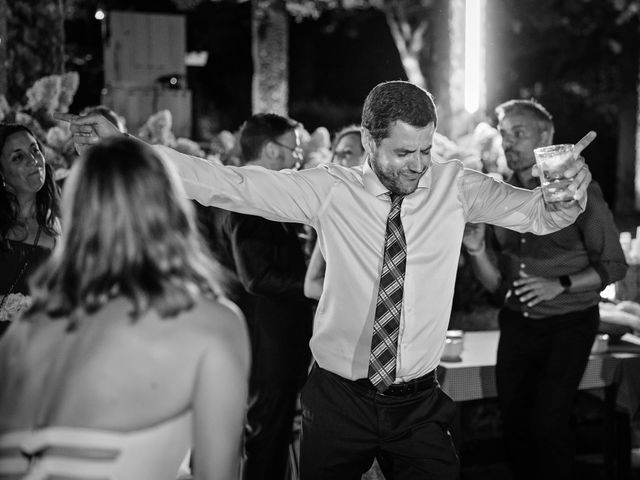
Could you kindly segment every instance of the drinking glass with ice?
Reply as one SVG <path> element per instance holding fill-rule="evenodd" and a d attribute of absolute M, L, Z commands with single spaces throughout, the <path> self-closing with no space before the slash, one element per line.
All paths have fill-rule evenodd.
<path fill-rule="evenodd" d="M 558 144 L 534 149 L 534 153 L 539 172 L 543 196 L 546 203 L 568 202 L 573 201 L 573 197 L 574 193 L 567 188 L 572 182 L 571 178 L 566 178 L 564 174 L 566 170 L 574 165 L 576 158 L 573 151 L 574 144 Z"/>

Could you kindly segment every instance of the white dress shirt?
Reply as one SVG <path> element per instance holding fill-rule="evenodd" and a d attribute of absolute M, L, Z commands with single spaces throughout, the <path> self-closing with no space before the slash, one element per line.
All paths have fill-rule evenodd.
<path fill-rule="evenodd" d="M 320 248 L 326 261 L 324 289 L 317 308 L 310 346 L 314 357 L 320 367 L 351 380 L 367 377 L 379 277 L 383 259 L 386 223 L 391 204 L 388 193 L 367 162 L 359 167 L 347 168 L 333 164 L 302 171 L 273 171 L 258 167 L 236 167 L 215 165 L 204 160 L 182 154 L 166 147 L 155 146 L 156 151 L 177 168 L 188 197 L 203 204 L 260 216 L 277 221 L 309 224 L 316 229 Z M 454 285 L 465 222 L 488 223 L 516 230 L 545 234 L 558 230 L 572 223 L 585 206 L 587 197 L 581 198 L 580 205 L 553 212 L 546 211 L 540 188 L 534 190 L 518 189 L 474 170 L 466 169 L 457 160 L 433 164 L 420 181 L 417 190 L 403 199 L 401 217 L 407 244 L 407 260 L 401 321 L 398 342 L 397 381 L 407 381 L 424 375 L 439 365 L 451 309 Z"/>

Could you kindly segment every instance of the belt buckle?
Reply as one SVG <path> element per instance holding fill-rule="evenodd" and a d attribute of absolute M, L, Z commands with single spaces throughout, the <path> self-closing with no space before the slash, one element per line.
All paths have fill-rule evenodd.
<path fill-rule="evenodd" d="M 394 397 L 403 396 L 415 392 L 415 384 L 410 384 L 404 383 L 406 384 L 393 384 L 389 386 L 385 392 L 382 392 L 381 395 L 390 397 Z"/>

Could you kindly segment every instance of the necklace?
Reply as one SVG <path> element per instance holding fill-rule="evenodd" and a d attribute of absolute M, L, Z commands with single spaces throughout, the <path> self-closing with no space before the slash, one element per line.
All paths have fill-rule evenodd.
<path fill-rule="evenodd" d="M 24 261 L 8 292 L 5 294 L 0 302 L 0 309 L 3 307 L 8 297 L 12 293 L 18 282 L 24 273 L 38 244 L 39 239 L 41 231 L 39 227 L 34 241 L 29 252 Z"/>

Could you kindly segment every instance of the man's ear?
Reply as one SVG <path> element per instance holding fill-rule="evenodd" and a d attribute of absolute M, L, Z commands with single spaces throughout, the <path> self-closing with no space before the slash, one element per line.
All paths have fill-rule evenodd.
<path fill-rule="evenodd" d="M 553 129 L 546 129 L 541 132 L 541 135 L 542 145 L 552 145 L 553 143 L 553 139 L 554 133 Z"/>
<path fill-rule="evenodd" d="M 267 157 L 265 158 L 271 159 L 276 158 L 278 153 L 278 147 L 275 143 L 271 141 L 267 141 L 263 146 L 262 151 L 262 156 Z"/>
<path fill-rule="evenodd" d="M 362 144 L 366 154 L 371 156 L 375 153 L 376 147 L 376 143 L 371 134 L 369 130 L 363 127 L 362 128 Z"/>

